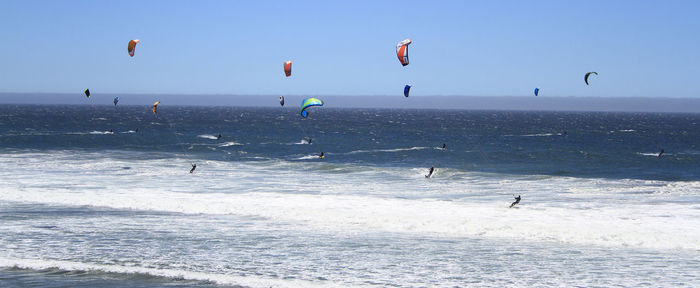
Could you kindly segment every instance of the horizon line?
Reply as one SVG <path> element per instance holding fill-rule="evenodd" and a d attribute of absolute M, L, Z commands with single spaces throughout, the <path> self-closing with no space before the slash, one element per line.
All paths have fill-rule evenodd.
<path fill-rule="evenodd" d="M 364 108 L 472 110 L 537 111 L 591 111 L 614 112 L 667 112 L 700 113 L 700 98 L 642 97 L 550 96 L 468 96 L 444 95 L 403 97 L 405 95 L 284 95 L 289 107 L 307 97 L 317 97 L 323 99 L 327 107 Z M 0 104 L 21 104 L 112 105 L 113 97 L 119 96 L 121 105 L 151 105 L 155 101 L 166 102 L 170 105 L 187 106 L 227 106 L 250 107 L 280 107 L 279 95 L 269 94 L 250 95 L 232 94 L 153 94 L 93 93 L 89 99 L 83 93 L 58 93 L 0 92 Z"/>
<path fill-rule="evenodd" d="M 367 94 L 360 95 L 342 94 L 320 94 L 316 93 L 300 94 L 288 94 L 284 95 L 278 94 L 233 94 L 223 93 L 219 94 L 213 93 L 163 93 L 141 92 L 136 93 L 128 92 L 106 92 L 96 94 L 92 92 L 93 95 L 152 95 L 175 96 L 190 96 L 194 95 L 201 96 L 239 96 L 243 97 L 264 96 L 272 96 L 277 97 L 281 96 L 288 97 L 314 97 L 318 96 L 329 97 L 392 97 L 396 98 L 399 95 L 380 94 L 375 94 L 371 95 Z M 498 97 L 505 98 L 509 97 L 518 98 L 580 98 L 603 99 L 631 99 L 635 98 L 644 99 L 667 99 L 690 100 L 695 100 L 700 101 L 700 98 L 684 97 L 674 97 L 666 96 L 662 97 L 646 96 L 587 96 L 565 95 L 545 95 L 541 96 L 527 95 L 493 95 L 489 96 L 481 95 L 452 95 L 435 94 L 431 95 L 412 95 L 406 98 L 441 97 L 476 97 L 481 98 Z M 83 92 L 0 92 L 0 96 L 10 94 L 67 95 L 82 95 Z M 403 99 L 404 96 L 400 95 Z"/>

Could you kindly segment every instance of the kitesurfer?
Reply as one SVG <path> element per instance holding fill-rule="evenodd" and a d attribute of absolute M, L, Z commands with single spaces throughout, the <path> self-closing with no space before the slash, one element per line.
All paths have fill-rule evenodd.
<path fill-rule="evenodd" d="M 521 197 L 519 194 L 516 198 L 513 194 L 515 200 L 510 206 L 509 208 L 511 208 L 520 202 L 521 198 Z"/>
<path fill-rule="evenodd" d="M 321 152 L 319 156 L 320 159 L 324 159 L 324 156 L 325 158 L 324 152 Z"/>
<path fill-rule="evenodd" d="M 446 145 L 444 142 L 442 145 L 442 150 L 446 150 Z"/>
<path fill-rule="evenodd" d="M 135 131 L 135 133 L 138 133 L 139 129 L 140 128 L 136 128 Z"/>
<path fill-rule="evenodd" d="M 426 178 L 430 178 L 431 177 L 433 173 L 435 168 L 433 167 L 432 166 L 429 170 L 429 171 L 428 175 L 425 175 Z"/>
<path fill-rule="evenodd" d="M 223 137 L 221 136 L 223 135 L 219 134 L 218 133 L 217 140 L 221 138 Z"/>
<path fill-rule="evenodd" d="M 189 173 L 193 173 L 195 170 L 197 166 L 194 162 L 192 165 L 191 171 L 190 169 Z"/>
<path fill-rule="evenodd" d="M 662 156 L 664 153 L 664 149 L 661 149 L 659 154 L 658 154 L 657 158 Z"/>

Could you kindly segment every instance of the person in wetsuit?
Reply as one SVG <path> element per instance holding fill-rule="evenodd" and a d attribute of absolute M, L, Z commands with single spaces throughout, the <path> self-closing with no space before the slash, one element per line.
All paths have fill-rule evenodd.
<path fill-rule="evenodd" d="M 444 142 L 442 145 L 442 150 L 446 150 L 446 145 Z"/>
<path fill-rule="evenodd" d="M 664 153 L 664 149 L 661 149 L 659 154 L 658 154 L 657 158 L 662 156 Z"/>
<path fill-rule="evenodd" d="M 191 171 L 190 169 L 189 173 L 193 173 L 195 170 L 197 166 L 194 162 L 192 165 Z"/>
<path fill-rule="evenodd" d="M 222 135 L 220 134 L 218 134 L 217 139 L 223 138 L 222 137 Z"/>
<path fill-rule="evenodd" d="M 509 208 L 511 208 L 520 202 L 521 198 L 521 197 L 519 194 L 516 198 L 514 195 L 515 200 L 510 206 Z"/>
<path fill-rule="evenodd" d="M 319 156 L 319 158 L 323 159 L 325 157 L 324 152 L 321 152 Z"/>
<path fill-rule="evenodd" d="M 425 175 L 426 178 L 430 178 L 432 175 L 434 171 L 434 167 L 431 167 L 429 170 L 429 171 L 428 175 Z"/>

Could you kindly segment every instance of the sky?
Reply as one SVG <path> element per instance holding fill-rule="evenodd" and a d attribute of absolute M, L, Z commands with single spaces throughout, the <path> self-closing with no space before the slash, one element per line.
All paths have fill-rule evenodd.
<path fill-rule="evenodd" d="M 700 1 L 305 1 L 25 1 L 3 0 L 0 4 L 0 34 L 4 40 L 0 52 L 0 93 L 81 93 L 87 87 L 94 94 L 125 94 L 359 96 L 402 96 L 404 84 L 412 84 L 411 97 L 456 96 L 531 96 L 535 87 L 540 87 L 540 97 L 599 97 L 700 98 L 700 16 Z M 396 57 L 395 45 L 407 37 L 414 41 L 409 47 L 410 64 L 403 68 Z M 127 44 L 130 39 L 140 39 L 135 57 L 128 57 Z M 292 77 L 284 77 L 282 62 L 293 59 Z M 582 78 L 587 71 L 598 71 L 587 86 Z"/>

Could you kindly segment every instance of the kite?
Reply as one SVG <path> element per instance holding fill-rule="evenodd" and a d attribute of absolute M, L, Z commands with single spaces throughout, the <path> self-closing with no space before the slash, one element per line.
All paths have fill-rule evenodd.
<path fill-rule="evenodd" d="M 306 109 L 312 106 L 323 106 L 324 104 L 322 100 L 314 98 L 307 98 L 302 101 L 300 109 L 301 116 L 305 118 L 308 116 Z"/>

